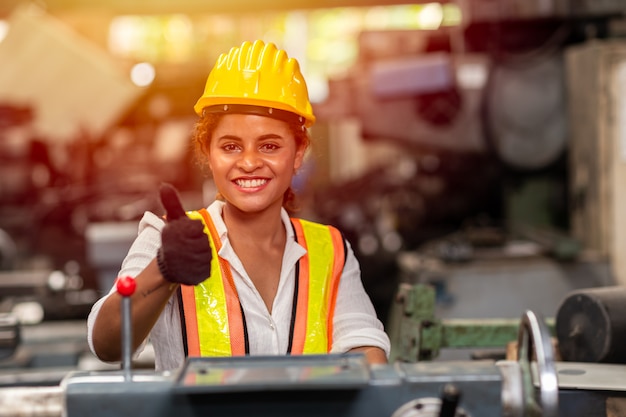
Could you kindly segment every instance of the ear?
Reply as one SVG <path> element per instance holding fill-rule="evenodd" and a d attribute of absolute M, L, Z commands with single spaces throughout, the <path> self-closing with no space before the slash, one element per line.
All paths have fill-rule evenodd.
<path fill-rule="evenodd" d="M 299 146 L 297 150 L 296 151 L 294 162 L 294 171 L 296 171 L 302 166 L 304 159 L 306 151 L 306 148 L 303 146 Z"/>

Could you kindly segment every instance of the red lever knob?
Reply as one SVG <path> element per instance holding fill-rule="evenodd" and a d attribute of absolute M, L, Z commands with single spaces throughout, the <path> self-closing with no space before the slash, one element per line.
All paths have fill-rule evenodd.
<path fill-rule="evenodd" d="M 117 279 L 116 286 L 118 293 L 122 296 L 126 297 L 130 297 L 135 291 L 136 287 L 136 283 L 134 278 L 128 276 L 124 277 L 120 277 Z"/>

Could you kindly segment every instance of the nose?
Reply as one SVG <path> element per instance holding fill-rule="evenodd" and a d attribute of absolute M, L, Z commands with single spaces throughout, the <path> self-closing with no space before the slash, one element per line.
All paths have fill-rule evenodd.
<path fill-rule="evenodd" d="M 238 161 L 238 167 L 243 170 L 247 172 L 251 172 L 262 166 L 262 160 L 260 156 L 256 150 L 252 149 L 244 149 Z"/>

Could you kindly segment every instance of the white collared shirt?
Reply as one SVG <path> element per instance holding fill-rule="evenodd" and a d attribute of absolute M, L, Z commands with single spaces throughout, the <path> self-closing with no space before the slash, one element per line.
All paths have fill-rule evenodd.
<path fill-rule="evenodd" d="M 286 353 L 289 341 L 289 327 L 291 322 L 296 263 L 307 251 L 296 242 L 287 212 L 283 208 L 281 216 L 287 235 L 287 241 L 283 257 L 278 288 L 270 313 L 228 239 L 227 229 L 221 216 L 224 202 L 216 201 L 207 208 L 222 242 L 219 256 L 229 262 L 239 297 L 245 312 L 251 355 L 281 355 Z M 345 352 L 353 348 L 363 346 L 373 346 L 381 348 L 389 355 L 390 341 L 362 284 L 358 262 L 348 242 L 345 265 L 340 282 L 334 316 L 332 353 Z M 156 371 L 178 368 L 185 361 L 178 301 L 176 296 L 172 296 L 160 316 L 149 336 L 155 352 Z M 119 276 L 137 276 L 154 258 L 161 243 L 161 231 L 164 225 L 163 219 L 147 211 L 139 224 L 139 233 L 122 264 Z M 106 296 L 95 303 L 88 318 L 88 342 L 93 353 L 92 333 L 93 325 Z"/>

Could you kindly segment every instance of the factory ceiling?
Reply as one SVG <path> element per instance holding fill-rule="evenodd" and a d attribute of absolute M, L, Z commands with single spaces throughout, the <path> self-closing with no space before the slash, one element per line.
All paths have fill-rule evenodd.
<path fill-rule="evenodd" d="M 173 13 L 228 13 L 251 12 L 265 10 L 289 10 L 338 7 L 366 7 L 386 5 L 426 3 L 435 2 L 448 3 L 448 0 L 316 0 L 231 0 L 227 1 L 185 0 L 45 0 L 35 2 L 52 13 L 82 10 L 105 10 L 121 14 L 150 14 Z M 13 8 L 19 5 L 32 2 L 24 0 L 3 0 L 0 4 L 0 14 L 9 14 Z"/>

